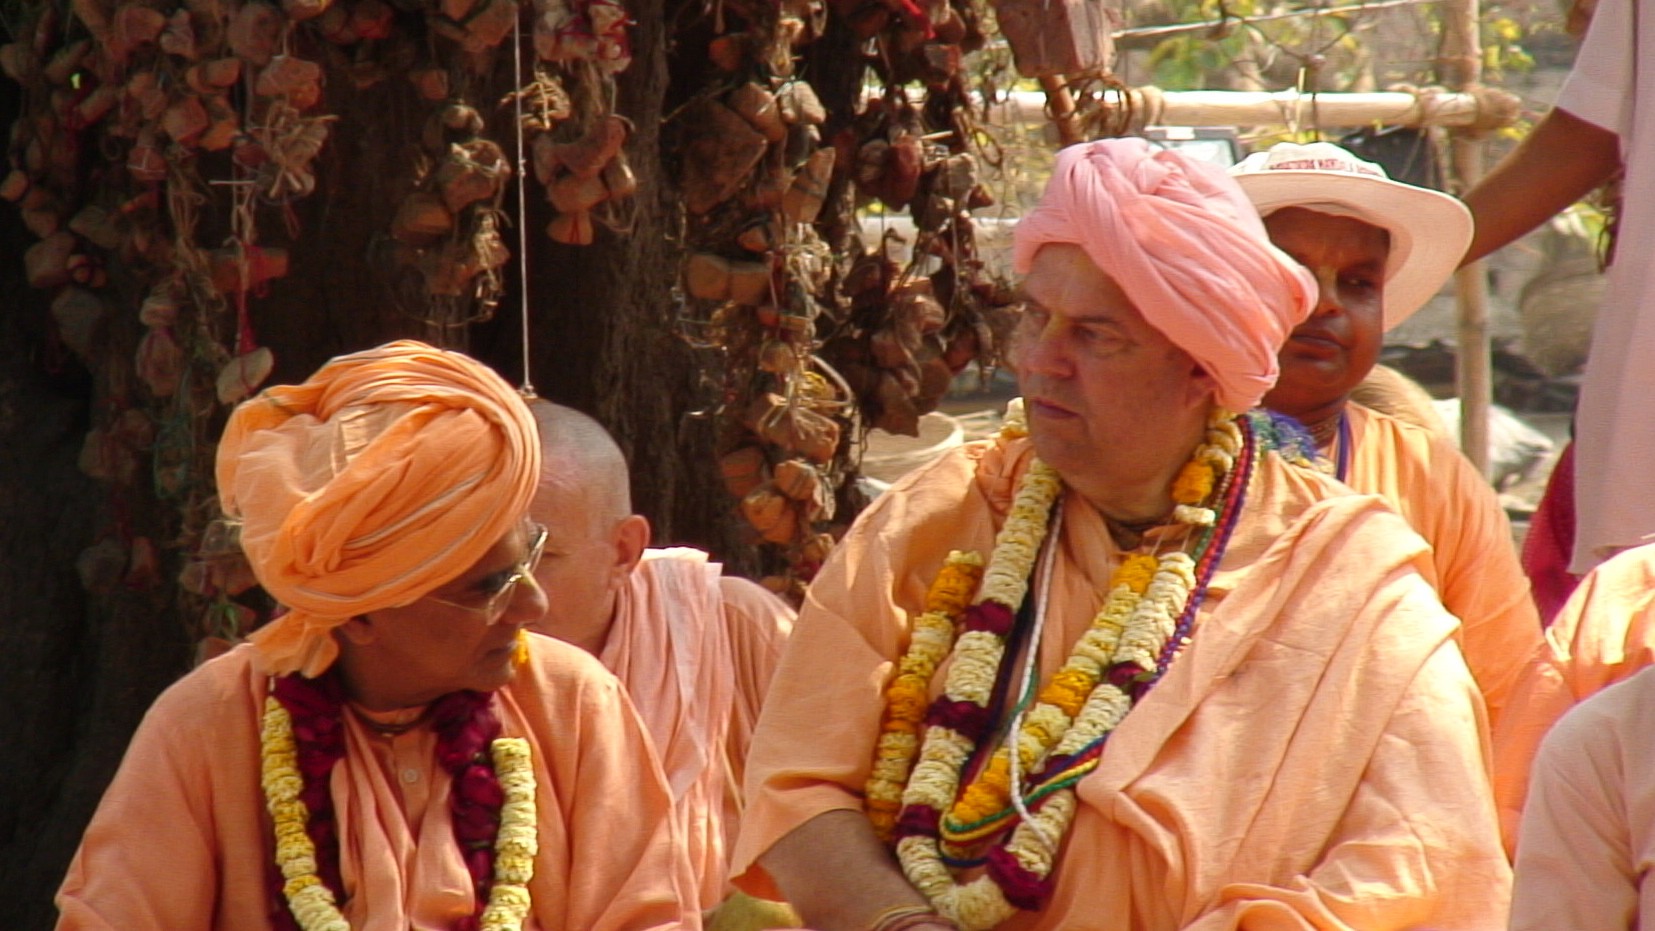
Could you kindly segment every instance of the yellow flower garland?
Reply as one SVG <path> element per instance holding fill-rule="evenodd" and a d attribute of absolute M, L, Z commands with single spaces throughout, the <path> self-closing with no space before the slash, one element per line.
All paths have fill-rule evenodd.
<path fill-rule="evenodd" d="M 330 890 L 317 874 L 316 850 L 305 828 L 309 813 L 299 795 L 303 788 L 290 714 L 273 694 L 267 697 L 261 724 L 261 781 L 275 828 L 276 860 L 285 881 L 283 892 L 302 931 L 351 931 Z M 538 846 L 534 775 L 530 745 L 524 738 L 496 738 L 490 745 L 492 760 L 505 797 L 495 844 L 494 880 L 480 923 L 481 931 L 521 931 L 532 901 L 526 884 L 531 880 Z"/>
<path fill-rule="evenodd" d="M 1187 553 L 1176 551 L 1165 555 L 1129 554 L 1111 577 L 1109 595 L 1063 666 L 1046 683 L 1010 743 L 1016 750 L 1019 771 L 1034 772 L 1053 754 L 1075 754 L 1115 728 L 1133 706 L 1130 694 L 1102 678 L 1107 670 L 1125 661 L 1153 670 L 1195 585 L 1195 562 Z M 909 879 L 944 915 L 966 929 L 989 929 L 1016 913 L 997 884 L 986 874 L 964 885 L 956 882 L 944 859 L 944 847 L 958 855 L 958 846 L 993 834 L 1004 826 L 996 817 L 1011 802 L 1011 751 L 1002 744 L 965 792 L 959 792 L 959 775 L 973 748 L 971 741 L 950 727 L 929 727 L 900 800 L 902 805 L 923 805 L 948 814 L 942 821 L 943 841 L 918 835 L 902 837 L 896 851 Z M 977 599 L 1014 607 L 1022 602 L 1061 484 L 1055 472 L 1036 459 L 1020 483 L 1014 505 L 996 540 Z M 1243 439 L 1233 413 L 1217 410 L 1209 422 L 1207 435 L 1174 482 L 1175 522 L 1210 527 L 1218 515 L 1203 504 L 1239 454 Z M 1051 794 L 1031 817 L 1018 823 L 1005 849 L 1031 873 L 1049 875 L 1057 845 L 1076 811 L 1072 787 Z M 953 698 L 986 706 L 1004 656 L 1004 640 L 986 632 L 970 631 L 956 639 L 945 692 Z M 903 742 L 881 743 L 875 767 L 882 810 L 896 767 L 881 768 L 888 751 L 908 763 L 916 752 L 907 733 Z M 874 810 L 875 779 L 870 779 L 870 815 L 886 837 L 900 807 L 886 814 Z M 914 683 L 903 684 L 903 715 L 909 717 Z M 929 656 L 924 667 L 934 670 L 941 660 Z"/>
<path fill-rule="evenodd" d="M 480 919 L 480 931 L 520 931 L 529 911 L 531 899 L 527 885 L 533 875 L 534 859 L 538 852 L 537 817 L 531 749 L 526 739 L 501 737 L 491 743 L 491 756 L 504 796 L 495 848 L 494 880 L 490 889 L 489 901 Z"/>
<path fill-rule="evenodd" d="M 919 745 L 919 732 L 929 699 L 929 683 L 939 663 L 945 659 L 954 641 L 955 627 L 981 577 L 983 561 L 978 553 L 951 552 L 927 594 L 924 613 L 914 619 L 910 645 L 899 663 L 898 672 L 886 689 L 886 702 L 874 763 L 865 789 L 866 806 L 878 836 L 888 841 L 900 808 L 902 787 L 907 781 L 913 758 Z"/>

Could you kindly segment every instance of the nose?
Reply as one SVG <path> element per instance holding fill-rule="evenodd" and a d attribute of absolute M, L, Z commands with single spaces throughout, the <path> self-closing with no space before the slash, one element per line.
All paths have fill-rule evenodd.
<path fill-rule="evenodd" d="M 1339 296 L 1338 281 L 1338 273 L 1336 269 L 1324 267 L 1311 267 L 1310 270 L 1317 281 L 1318 291 L 1317 300 L 1313 316 L 1324 316 L 1343 311 L 1344 309 Z"/>
<path fill-rule="evenodd" d="M 1062 346 L 1059 329 L 1062 323 L 1054 318 L 1046 320 L 1044 324 L 1026 323 L 1020 326 L 1013 340 L 1011 358 L 1013 369 L 1021 379 L 1034 374 L 1039 374 L 1062 377 L 1071 371 L 1070 361 Z"/>
<path fill-rule="evenodd" d="M 506 610 L 500 618 L 500 622 L 520 627 L 535 625 L 543 619 L 549 609 L 549 601 L 545 589 L 532 572 L 524 576 L 514 589 Z"/>

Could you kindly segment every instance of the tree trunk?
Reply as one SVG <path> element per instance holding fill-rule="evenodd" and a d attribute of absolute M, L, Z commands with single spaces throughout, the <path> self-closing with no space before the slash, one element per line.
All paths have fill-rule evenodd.
<path fill-rule="evenodd" d="M 26 286 L 20 257 L 35 241 L 10 205 L 0 205 L 0 636 L 7 669 L 0 683 L 0 883 L 15 891 L 3 923 L 20 931 L 50 928 L 56 915 L 51 901 L 73 851 L 141 716 L 159 692 L 189 668 L 200 603 L 182 595 L 176 580 L 186 555 L 175 544 L 183 522 L 175 506 L 158 500 L 146 457 L 129 483 L 95 481 L 77 467 L 85 435 L 111 406 L 135 404 L 131 361 L 139 334 L 137 284 L 117 280 L 109 291 L 123 294 L 97 331 L 95 373 L 63 347 L 49 313 L 50 295 Z M 657 139 L 669 77 L 663 0 L 634 2 L 636 60 L 618 81 L 618 107 L 637 127 L 627 149 L 640 182 L 635 225 L 626 235 L 601 231 L 591 247 L 559 246 L 543 233 L 550 215 L 537 185 L 528 199 L 529 327 L 534 383 L 541 395 L 589 412 L 610 428 L 633 463 L 634 504 L 656 527 L 656 541 L 702 545 L 737 571 L 756 567 L 753 548 L 739 541 L 713 459 L 714 421 L 696 412 L 717 398 L 698 380 L 699 359 L 675 333 L 669 295 L 678 272 L 678 209 Z M 326 110 L 341 115 L 319 160 L 317 192 L 293 205 L 296 238 L 261 212 L 262 241 L 289 247 L 293 271 L 250 304 L 252 330 L 277 358 L 270 384 L 302 379 L 328 358 L 402 336 L 443 342 L 443 333 L 397 310 L 371 256 L 410 180 L 407 154 L 426 116 L 399 75 L 363 89 L 330 79 Z M 448 345 L 464 346 L 515 382 L 523 380 L 515 266 L 507 266 L 507 291 L 494 321 L 448 333 Z M 126 548 L 138 537 L 159 543 L 158 580 L 127 579 Z M 10 127 L 20 113 L 20 86 L 0 78 L 0 127 Z M 509 43 L 482 98 L 497 100 L 511 85 Z M 86 573 L 101 590 L 89 593 L 76 568 L 89 546 L 113 540 L 85 558 Z M 205 214 L 198 241 L 207 244 L 228 231 L 209 228 Z M 164 425 L 168 405 L 151 401 L 146 408 Z M 495 132 L 515 165 L 510 132 Z M 518 253 L 516 228 L 505 229 L 507 247 Z"/>

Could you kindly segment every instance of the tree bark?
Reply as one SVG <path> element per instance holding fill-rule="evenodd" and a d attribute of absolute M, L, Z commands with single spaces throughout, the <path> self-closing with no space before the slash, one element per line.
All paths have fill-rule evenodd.
<path fill-rule="evenodd" d="M 20 256 L 34 242 L 13 207 L 0 205 L 0 634 L 7 669 L 0 682 L 0 882 L 14 892 L 3 923 L 21 931 L 52 927 L 52 896 L 137 723 L 158 693 L 190 667 L 194 618 L 175 581 L 186 556 L 173 544 L 182 523 L 175 507 L 158 501 L 145 458 L 136 481 L 119 487 L 87 477 L 77 466 L 84 437 L 102 409 L 132 399 L 131 359 L 140 330 L 135 309 L 143 292 L 125 294 L 101 324 L 94 372 L 59 343 L 48 308 L 50 295 L 26 286 Z M 543 232 L 550 215 L 537 184 L 528 198 L 529 326 L 533 381 L 542 396 L 589 412 L 610 428 L 631 460 L 635 508 L 652 519 L 656 541 L 701 545 L 736 571 L 754 571 L 756 551 L 739 536 L 713 462 L 714 420 L 697 413 L 717 400 L 699 378 L 702 360 L 675 332 L 668 296 L 677 276 L 679 207 L 660 149 L 660 126 L 668 90 L 667 14 L 662 0 L 633 2 L 635 62 L 619 78 L 617 107 L 637 128 L 626 148 L 639 181 L 635 225 L 626 234 L 601 231 L 589 247 L 559 246 Z M 371 255 L 409 182 L 408 154 L 426 116 L 399 73 L 362 90 L 330 74 L 326 110 L 341 115 L 318 162 L 317 192 L 293 205 L 297 237 L 260 214 L 265 241 L 290 248 L 292 271 L 250 304 L 252 329 L 277 360 L 269 384 L 301 380 L 330 357 L 404 336 L 440 341 L 438 332 L 394 307 Z M 121 585 L 119 559 L 98 576 L 117 583 L 102 593 L 88 593 L 75 568 L 83 550 L 105 538 L 126 543 L 137 536 L 160 543 L 160 583 L 138 590 Z M 514 382 L 522 382 L 516 266 L 506 267 L 508 287 L 495 320 L 449 336 Z M 0 127 L 11 127 L 22 106 L 20 86 L 0 78 Z M 511 86 L 508 44 L 481 99 L 498 100 Z M 515 166 L 513 134 L 493 131 Z M 514 256 L 519 250 L 514 226 L 503 234 Z M 203 225 L 200 243 L 227 234 Z M 510 127 L 509 110 L 483 115 Z"/>

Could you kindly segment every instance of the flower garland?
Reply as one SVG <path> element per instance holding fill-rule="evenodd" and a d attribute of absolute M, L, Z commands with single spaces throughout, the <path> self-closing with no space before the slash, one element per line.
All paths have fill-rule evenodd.
<path fill-rule="evenodd" d="M 901 804 L 901 797 L 917 749 L 932 677 L 953 646 L 956 626 L 981 578 L 983 565 L 980 554 L 952 551 L 926 595 L 925 611 L 913 620 L 910 646 L 898 664 L 898 671 L 885 691 L 885 705 L 873 766 L 866 787 L 866 807 L 878 837 L 889 842 Z"/>
<path fill-rule="evenodd" d="M 989 706 L 1017 608 L 1023 601 L 1062 484 L 1056 473 L 1038 459 L 1029 465 L 996 542 L 975 601 L 962 612 L 947 610 L 957 603 L 958 565 L 972 558 L 952 553 L 933 589 L 943 592 L 935 601 L 930 597 L 891 688 L 867 799 L 876 832 L 889 832 L 908 878 L 943 914 L 964 928 L 991 928 L 1021 909 L 1036 909 L 1045 897 L 1057 847 L 1074 814 L 1073 786 L 1097 765 L 1104 742 L 1145 690 L 1163 673 L 1189 632 L 1194 614 L 1235 521 L 1252 467 L 1251 424 L 1220 410 L 1210 419 L 1205 439 L 1173 482 L 1174 520 L 1201 530 L 1194 557 L 1180 550 L 1163 555 L 1129 554 L 1112 576 L 1106 601 L 1064 664 L 1043 687 L 1005 746 L 999 747 L 962 793 L 960 778 L 994 724 Z M 918 725 L 912 699 L 916 674 L 936 670 L 956 619 L 962 622 L 942 694 L 928 709 L 924 741 L 913 751 L 907 734 Z M 894 828 L 884 829 L 890 784 L 911 767 Z M 979 860 L 966 859 L 966 846 L 1002 833 L 1015 822 L 1010 838 Z M 956 883 L 949 866 L 987 863 L 986 874 L 967 883 Z M 1018 773 L 1033 774 L 1025 792 L 1012 793 Z"/>
<path fill-rule="evenodd" d="M 456 840 L 460 843 L 481 906 L 456 924 L 457 931 L 520 931 L 531 905 L 528 884 L 538 849 L 535 783 L 530 746 L 523 738 L 497 737 L 500 726 L 491 709 L 489 694 L 464 691 L 445 696 L 432 705 L 432 725 L 438 736 L 437 758 L 454 779 L 451 803 Z M 261 729 L 262 785 L 274 826 L 277 879 L 292 919 L 302 931 L 350 931 L 338 905 L 342 890 L 339 867 L 339 847 L 327 778 L 344 752 L 341 691 L 331 675 L 318 681 L 292 675 L 276 679 L 265 702 Z"/>

